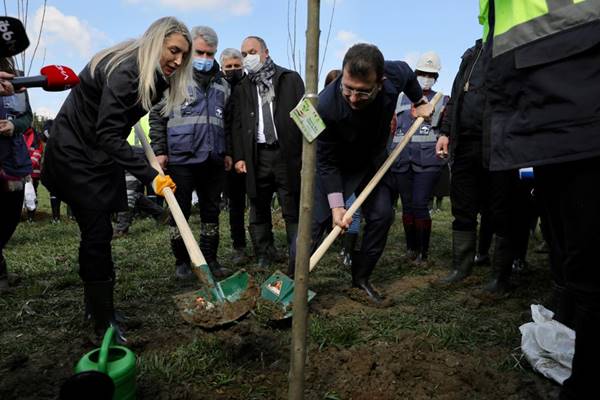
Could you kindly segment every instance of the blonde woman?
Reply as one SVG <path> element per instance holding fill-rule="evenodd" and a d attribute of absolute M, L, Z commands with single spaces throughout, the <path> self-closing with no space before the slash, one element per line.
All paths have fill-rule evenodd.
<path fill-rule="evenodd" d="M 55 119 L 47 146 L 42 181 L 49 190 L 70 205 L 81 232 L 79 255 L 79 273 L 84 283 L 85 316 L 94 320 L 96 335 L 102 335 L 110 323 L 117 329 L 119 341 L 126 342 L 116 318 L 113 303 L 113 290 L 115 278 L 111 252 L 111 240 L 112 236 L 111 213 L 127 209 L 124 169 L 128 171 L 145 184 L 151 183 L 159 195 L 166 186 L 176 187 L 170 177 L 159 177 L 143 158 L 135 154 L 126 139 L 133 125 L 165 96 L 162 112 L 167 116 L 172 109 L 186 100 L 188 87 L 191 83 L 191 36 L 186 26 L 175 18 L 165 17 L 154 22 L 141 38 L 123 42 L 97 53 L 79 75 L 81 83 L 72 90 Z"/>

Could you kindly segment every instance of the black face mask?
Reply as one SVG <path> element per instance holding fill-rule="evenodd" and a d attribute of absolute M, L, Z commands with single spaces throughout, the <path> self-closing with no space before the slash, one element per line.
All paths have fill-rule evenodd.
<path fill-rule="evenodd" d="M 233 70 L 229 70 L 224 72 L 226 80 L 231 83 L 236 83 L 242 79 L 243 75 L 243 69 L 235 69 Z"/>

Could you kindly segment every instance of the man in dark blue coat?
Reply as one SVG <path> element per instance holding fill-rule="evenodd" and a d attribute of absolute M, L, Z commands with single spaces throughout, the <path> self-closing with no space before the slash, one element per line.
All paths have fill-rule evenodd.
<path fill-rule="evenodd" d="M 415 105 L 418 116 L 429 116 L 434 109 L 423 96 L 421 88 L 412 69 L 404 62 L 385 62 L 382 54 L 376 46 L 368 44 L 357 44 L 350 48 L 344 57 L 342 76 L 326 87 L 319 97 L 318 110 L 327 128 L 318 138 L 317 157 L 317 195 L 315 207 L 315 240 L 323 232 L 331 217 L 334 224 L 346 230 L 352 220 L 345 218 L 344 198 L 355 192 L 360 192 L 387 158 L 387 144 L 390 137 L 390 126 L 399 94 L 403 91 Z M 387 173 L 362 206 L 362 212 L 366 221 L 361 249 L 354 254 L 352 268 L 352 283 L 354 287 L 364 290 L 369 300 L 380 304 L 384 298 L 369 284 L 369 278 L 384 249 L 388 232 L 394 217 L 392 200 L 395 196 L 395 188 Z"/>

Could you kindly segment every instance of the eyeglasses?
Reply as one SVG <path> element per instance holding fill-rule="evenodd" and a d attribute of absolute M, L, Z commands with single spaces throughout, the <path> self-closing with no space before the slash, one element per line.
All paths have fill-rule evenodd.
<path fill-rule="evenodd" d="M 201 56 L 205 55 L 209 57 L 213 57 L 216 53 L 216 52 L 205 51 L 201 50 L 195 50 L 195 54 Z"/>
<path fill-rule="evenodd" d="M 345 96 L 350 96 L 355 95 L 358 99 L 365 100 L 370 98 L 376 93 L 378 89 L 377 85 L 370 90 L 361 90 L 349 88 L 345 86 L 341 81 L 340 83 L 340 87 L 341 93 Z"/>

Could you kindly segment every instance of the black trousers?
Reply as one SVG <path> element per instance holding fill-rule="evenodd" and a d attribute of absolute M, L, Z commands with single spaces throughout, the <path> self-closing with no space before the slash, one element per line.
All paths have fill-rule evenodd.
<path fill-rule="evenodd" d="M 256 197 L 250 199 L 250 213 L 249 217 L 250 231 L 257 255 L 265 257 L 268 253 L 268 248 L 272 244 L 271 221 L 271 203 L 274 193 L 277 193 L 278 199 L 281 206 L 282 216 L 285 221 L 290 251 L 290 259 L 295 253 L 295 232 L 291 232 L 297 229 L 299 211 L 299 193 L 297 188 L 292 188 L 288 182 L 286 162 L 281 156 L 279 148 L 276 146 L 265 148 L 259 145 L 256 164 Z"/>
<path fill-rule="evenodd" d="M 111 243 L 113 231 L 111 220 L 111 213 L 108 211 L 84 209 L 74 206 L 72 208 L 73 214 L 79 226 L 81 236 L 79 251 L 79 274 L 84 282 L 109 280 L 115 278 L 111 249 Z"/>
<path fill-rule="evenodd" d="M 568 294 L 575 302 L 575 319 L 574 324 L 576 333 L 575 350 L 571 377 L 564 383 L 561 399 L 584 399 L 597 391 L 597 382 L 600 375 L 597 366 L 597 361 L 600 357 L 600 346 L 596 343 L 600 333 L 600 266 L 598 262 L 598 250 L 600 246 L 600 208 L 598 202 L 600 191 L 597 183 L 600 166 L 600 157 L 534 168 L 536 193 L 543 208 L 546 213 L 551 246 L 553 247 L 552 256 L 560 258 L 556 264 L 562 267 L 555 279 L 562 279 Z"/>
<path fill-rule="evenodd" d="M 451 168 L 450 194 L 453 218 L 452 229 L 456 231 L 475 231 L 477 227 L 477 214 L 490 207 L 489 206 L 490 184 L 490 172 L 483 167 L 482 152 L 482 143 L 480 138 L 461 137 L 454 151 Z"/>
<path fill-rule="evenodd" d="M 411 167 L 405 172 L 397 173 L 393 173 L 400 196 L 401 197 L 403 214 L 414 215 L 416 219 L 427 220 L 431 219 L 429 212 L 428 203 L 432 195 L 434 187 L 440 176 L 441 170 L 427 171 L 415 171 Z"/>
<path fill-rule="evenodd" d="M 245 222 L 246 198 L 245 175 L 239 174 L 232 170 L 226 174 L 226 193 L 229 200 L 229 215 L 230 231 L 233 247 L 237 249 L 246 247 Z"/>
<path fill-rule="evenodd" d="M 177 186 L 175 196 L 184 215 L 188 220 L 191 213 L 191 207 L 192 193 L 195 189 L 199 198 L 200 216 L 202 223 L 218 223 L 220 210 L 220 196 L 223 190 L 225 177 L 224 167 L 223 162 L 208 160 L 200 164 L 186 165 L 169 165 L 168 170 L 171 177 Z M 171 216 L 170 223 L 171 226 L 176 226 L 174 219 Z"/>
<path fill-rule="evenodd" d="M 0 261 L 3 257 L 3 250 L 17 227 L 20 219 L 24 196 L 24 190 L 12 191 L 6 191 L 0 186 L 0 213 L 2 221 L 0 224 Z"/>
<path fill-rule="evenodd" d="M 398 197 L 398 193 L 395 180 L 391 172 L 387 172 L 379 183 L 367 198 L 361 207 L 361 213 L 364 219 L 363 234 L 360 251 L 361 254 L 360 261 L 366 265 L 357 266 L 364 271 L 367 278 L 370 275 L 375 265 L 381 256 L 385 247 L 389 231 L 394 219 L 394 213 L 393 206 Z M 314 252 L 326 231 L 330 228 L 332 223 L 331 217 L 323 219 L 316 215 L 314 216 L 312 230 L 313 247 L 312 252 Z M 326 194 L 322 193 L 314 201 L 327 202 Z M 356 191 L 357 194 L 365 187 L 362 185 Z"/>

